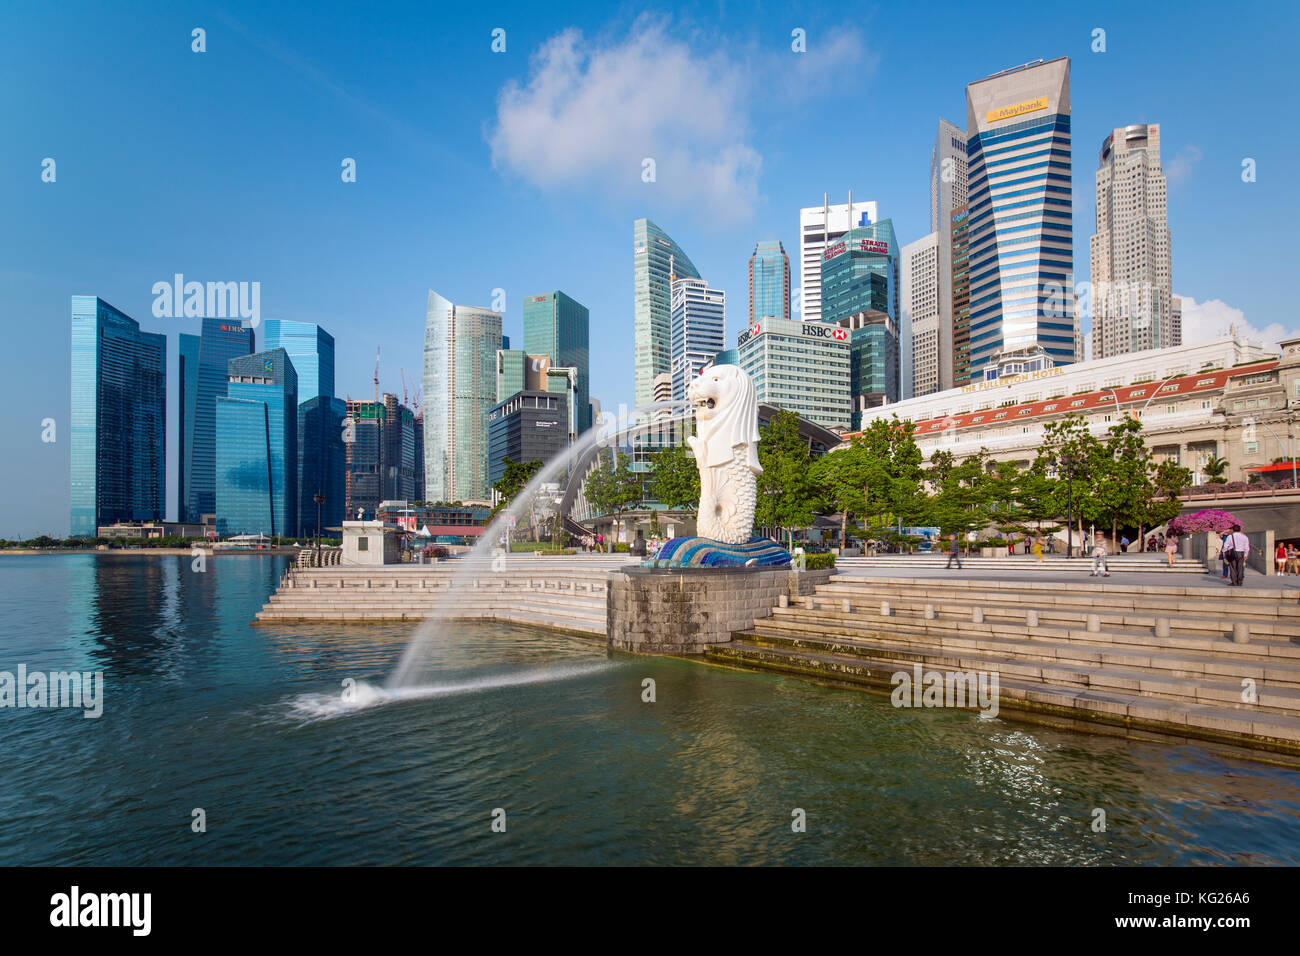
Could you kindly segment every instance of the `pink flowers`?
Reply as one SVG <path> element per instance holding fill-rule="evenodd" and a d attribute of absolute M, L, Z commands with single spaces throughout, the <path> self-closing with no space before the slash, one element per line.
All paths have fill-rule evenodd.
<path fill-rule="evenodd" d="M 1206 509 L 1187 515 L 1180 515 L 1172 520 L 1169 525 L 1169 532 L 1180 535 L 1203 532 L 1223 533 L 1231 529 L 1233 525 L 1240 523 L 1234 515 L 1226 511 L 1215 509 Z"/>

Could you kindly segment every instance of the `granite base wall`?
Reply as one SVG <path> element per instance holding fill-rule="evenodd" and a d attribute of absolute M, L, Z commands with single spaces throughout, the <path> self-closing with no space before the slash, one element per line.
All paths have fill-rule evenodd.
<path fill-rule="evenodd" d="M 816 585 L 829 579 L 832 570 L 795 572 L 787 568 L 773 569 L 748 568 L 648 569 L 633 566 L 611 574 L 607 594 L 607 642 L 612 648 L 635 653 L 686 655 L 704 653 L 708 648 L 730 642 L 733 632 L 748 630 L 757 619 L 769 616 L 781 598 L 812 593 Z"/>

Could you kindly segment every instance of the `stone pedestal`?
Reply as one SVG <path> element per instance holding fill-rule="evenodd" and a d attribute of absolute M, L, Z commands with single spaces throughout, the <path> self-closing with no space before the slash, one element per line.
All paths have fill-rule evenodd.
<path fill-rule="evenodd" d="M 789 595 L 792 575 L 788 568 L 701 568 L 649 569 L 630 567 L 611 574 L 607 597 L 607 641 L 612 648 L 638 653 L 661 654 L 701 654 L 711 646 L 729 642 L 733 632 L 751 628 L 756 619 L 768 616 L 781 595 Z"/>

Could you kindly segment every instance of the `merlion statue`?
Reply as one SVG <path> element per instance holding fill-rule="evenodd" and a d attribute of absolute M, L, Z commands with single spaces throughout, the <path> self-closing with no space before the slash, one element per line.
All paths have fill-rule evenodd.
<path fill-rule="evenodd" d="M 665 543 L 657 555 L 642 562 L 648 568 L 694 568 L 783 567 L 791 564 L 791 554 L 773 541 L 751 537 L 757 497 L 756 476 L 762 472 L 758 457 L 758 407 L 754 383 L 742 369 L 733 365 L 715 365 L 706 367 L 689 385 L 686 395 L 695 412 L 697 434 L 688 438 L 700 475 L 701 493 L 696 536 L 674 538 Z"/>
<path fill-rule="evenodd" d="M 686 439 L 694 452 L 700 477 L 701 494 L 696 535 L 729 544 L 744 544 L 750 540 L 756 503 L 756 476 L 762 472 L 757 453 L 759 439 L 756 392 L 752 381 L 744 371 L 733 365 L 707 366 L 687 388 L 687 397 L 695 410 L 697 434 Z"/>

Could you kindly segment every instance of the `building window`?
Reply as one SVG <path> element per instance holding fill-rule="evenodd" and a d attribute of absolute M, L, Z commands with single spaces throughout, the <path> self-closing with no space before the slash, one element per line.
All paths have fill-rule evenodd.
<path fill-rule="evenodd" d="M 368 551 L 368 537 L 363 536 L 358 538 L 358 551 Z"/>
<path fill-rule="evenodd" d="M 1257 442 L 1245 442 L 1243 445 L 1243 454 L 1252 455 L 1258 454 L 1259 447 Z"/>

